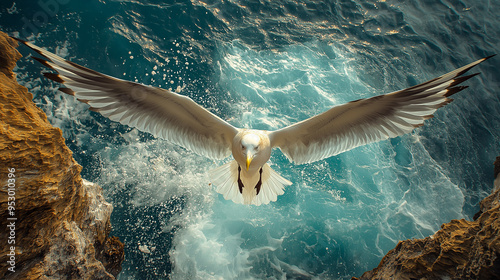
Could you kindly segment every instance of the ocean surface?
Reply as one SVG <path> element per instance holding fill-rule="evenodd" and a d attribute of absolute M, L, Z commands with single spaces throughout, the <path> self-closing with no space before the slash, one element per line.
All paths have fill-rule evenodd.
<path fill-rule="evenodd" d="M 383 256 L 401 240 L 429 236 L 452 219 L 471 219 L 479 209 L 478 202 L 491 192 L 493 177 L 493 161 L 500 153 L 500 58 L 496 56 L 472 70 L 483 74 L 466 82 L 470 87 L 454 96 L 455 101 L 439 110 L 424 126 L 405 136 L 360 147 L 331 158 L 310 164 L 292 165 L 278 149 L 271 156 L 272 167 L 293 183 L 276 202 L 257 207 L 241 205 L 223 199 L 210 184 L 207 172 L 220 164 L 165 141 L 106 119 L 69 96 L 57 91 L 58 85 L 42 77 L 43 67 L 29 58 L 21 59 L 16 69 L 18 80 L 34 94 L 34 100 L 46 113 L 51 123 L 61 128 L 74 157 L 83 166 L 82 177 L 101 185 L 107 200 L 113 203 L 112 233 L 125 243 L 125 259 L 120 279 L 349 279 L 377 266 Z M 31 41 L 81 65 L 117 77 L 165 88 L 177 89 L 237 127 L 273 130 L 320 113 L 335 105 L 409 87 L 500 51 L 500 1 L 473 0 L 451 1 L 407 0 L 403 1 L 193 0 L 154 1 L 150 0 L 61 0 L 21 1 L 1 0 L 0 5 L 0 30 Z M 19 47 L 24 57 L 31 53 L 27 47 Z"/>

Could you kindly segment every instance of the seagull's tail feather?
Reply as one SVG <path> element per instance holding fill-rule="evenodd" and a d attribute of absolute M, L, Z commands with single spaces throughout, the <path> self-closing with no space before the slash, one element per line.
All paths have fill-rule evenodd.
<path fill-rule="evenodd" d="M 225 199 L 230 200 L 236 203 L 245 204 L 251 204 L 256 205 L 267 204 L 271 201 L 276 201 L 278 196 L 284 194 L 284 187 L 292 184 L 291 182 L 282 177 L 267 164 L 262 167 L 262 174 L 256 173 L 255 178 L 246 178 L 243 176 L 239 176 L 238 163 L 235 161 L 231 161 L 209 172 L 210 177 L 218 193 L 222 194 Z M 260 181 L 261 184 L 258 190 L 256 184 Z M 240 178 L 240 184 L 238 181 Z"/>
<path fill-rule="evenodd" d="M 278 196 L 284 194 L 284 190 L 285 186 L 292 185 L 292 182 L 282 177 L 275 171 L 266 163 L 262 168 L 263 172 L 262 173 L 262 187 L 258 195 L 253 199 L 252 204 L 258 205 L 263 204 L 267 204 L 271 201 L 276 201 Z"/>
<path fill-rule="evenodd" d="M 209 170 L 209 175 L 213 184 L 216 186 L 216 191 L 221 194 L 227 200 L 231 200 L 236 203 L 243 203 L 243 197 L 239 191 L 238 184 L 238 163 L 233 160 L 213 170 Z"/>

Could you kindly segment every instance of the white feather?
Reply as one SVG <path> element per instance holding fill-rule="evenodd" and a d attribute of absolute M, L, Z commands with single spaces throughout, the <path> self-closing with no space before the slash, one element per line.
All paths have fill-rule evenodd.
<path fill-rule="evenodd" d="M 239 192 L 237 180 L 238 176 L 238 163 L 234 160 L 208 172 L 211 179 L 212 184 L 216 185 L 216 191 L 221 194 L 227 200 L 232 200 L 233 202 L 243 204 L 243 196 Z"/>
<path fill-rule="evenodd" d="M 232 161 L 208 172 L 212 182 L 216 187 L 216 191 L 221 194 L 222 194 L 225 199 L 230 200 L 236 203 L 245 204 L 251 204 L 256 205 L 267 204 L 272 201 L 276 201 L 278 196 L 284 194 L 284 187 L 293 184 L 286 179 L 282 177 L 270 167 L 267 163 L 262 166 L 262 185 L 258 196 L 255 187 L 255 181 L 259 179 L 249 180 L 242 179 L 244 187 L 243 189 L 243 193 L 240 193 L 237 181 L 238 177 L 238 164 L 236 161 Z"/>

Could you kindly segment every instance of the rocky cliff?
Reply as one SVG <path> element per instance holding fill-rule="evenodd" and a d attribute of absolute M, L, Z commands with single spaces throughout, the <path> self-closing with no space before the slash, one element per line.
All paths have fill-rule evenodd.
<path fill-rule="evenodd" d="M 124 256 L 123 245 L 117 238 L 108 236 L 111 228 L 110 221 L 112 206 L 103 199 L 101 187 L 80 178 L 81 167 L 72 159 L 72 153 L 66 146 L 60 129 L 53 127 L 42 110 L 36 107 L 32 100 L 32 94 L 24 87 L 19 85 L 12 71 L 17 61 L 21 56 L 16 49 L 17 43 L 0 31 L 0 210 L 0 279 L 114 279 L 121 269 L 121 263 Z"/>
<path fill-rule="evenodd" d="M 377 268 L 363 274 L 359 279 L 399 279 L 403 280 L 416 279 L 476 279 L 480 280 L 495 279 L 500 279 L 500 156 L 495 163 L 495 179 L 493 192 L 480 203 L 480 212 L 475 215 L 474 221 L 460 220 L 454 220 L 442 225 L 441 229 L 431 236 L 423 239 L 400 241 L 395 248 L 388 252 Z"/>

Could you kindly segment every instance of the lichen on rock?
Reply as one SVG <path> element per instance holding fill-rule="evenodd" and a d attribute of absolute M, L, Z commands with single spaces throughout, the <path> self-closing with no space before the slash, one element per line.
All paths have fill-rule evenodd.
<path fill-rule="evenodd" d="M 123 259 L 123 245 L 116 237 L 109 237 L 112 206 L 102 197 L 102 189 L 97 185 L 83 180 L 80 176 L 81 166 L 76 163 L 66 145 L 60 129 L 52 126 L 48 121 L 45 113 L 32 102 L 33 95 L 24 87 L 17 83 L 13 70 L 17 61 L 21 56 L 16 49 L 18 43 L 0 31 L 0 201 L 0 240 L 6 243 L 10 239 L 16 243 L 0 245 L 0 278 L 5 279 L 115 279 L 120 270 Z M 13 248 L 16 255 L 10 254 Z"/>

